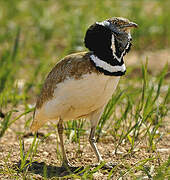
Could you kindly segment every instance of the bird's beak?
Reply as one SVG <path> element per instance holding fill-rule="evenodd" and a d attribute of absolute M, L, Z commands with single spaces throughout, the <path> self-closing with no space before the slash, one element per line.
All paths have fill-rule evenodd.
<path fill-rule="evenodd" d="M 137 24 L 133 22 L 128 22 L 130 23 L 120 26 L 120 28 L 137 28 L 139 26 Z"/>

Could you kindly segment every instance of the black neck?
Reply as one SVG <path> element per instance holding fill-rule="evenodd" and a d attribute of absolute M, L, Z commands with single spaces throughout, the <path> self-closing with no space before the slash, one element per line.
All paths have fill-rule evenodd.
<path fill-rule="evenodd" d="M 84 41 L 86 48 L 88 48 L 93 54 L 91 57 L 91 61 L 92 61 L 97 69 L 107 75 L 120 76 L 124 75 L 126 71 L 123 59 L 123 56 L 129 51 L 130 47 L 130 42 L 129 35 L 125 32 L 119 33 L 115 35 L 110 29 L 104 26 L 96 23 L 89 27 L 86 33 Z M 112 44 L 115 49 L 112 50 Z M 114 42 L 111 41 L 115 40 L 114 41 Z M 114 34 L 114 39 L 113 37 Z"/>
<path fill-rule="evenodd" d="M 120 66 L 124 63 L 123 58 L 123 56 L 120 61 L 113 56 L 113 51 L 110 47 L 109 49 L 107 49 L 99 51 L 93 51 L 94 54 L 100 59 L 104 61 L 113 66 Z"/>

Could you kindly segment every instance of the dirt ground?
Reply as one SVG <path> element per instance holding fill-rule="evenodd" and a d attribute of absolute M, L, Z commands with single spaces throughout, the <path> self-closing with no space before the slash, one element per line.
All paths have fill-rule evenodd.
<path fill-rule="evenodd" d="M 154 165 L 159 166 L 163 161 L 167 160 L 170 153 L 170 134 L 167 133 L 170 132 L 170 117 L 167 116 L 162 127 L 160 131 L 167 135 L 163 137 L 157 146 L 157 152 L 149 152 L 147 148 L 146 141 L 145 139 L 141 140 L 141 141 L 136 148 L 134 153 L 131 156 L 127 153 L 130 147 L 127 143 L 120 146 L 116 155 L 114 152 L 115 146 L 115 142 L 113 141 L 113 137 L 109 136 L 102 137 L 97 145 L 101 153 L 104 160 L 108 162 L 115 162 L 118 164 L 117 168 L 119 172 L 126 166 L 132 167 L 136 165 L 136 163 L 143 159 L 154 157 L 158 157 L 149 162 L 148 166 Z M 5 134 L 0 140 L 0 170 L 6 171 L 6 169 L 11 168 L 19 163 L 20 159 L 19 132 L 24 132 L 24 135 L 27 135 L 30 131 L 24 127 L 25 123 L 25 120 L 29 118 L 32 115 L 30 114 L 25 117 L 21 118 L 9 127 Z M 50 177 L 58 170 L 60 165 L 60 159 L 57 155 L 56 151 L 57 147 L 57 134 L 53 133 L 48 137 L 44 141 L 40 143 L 35 158 L 34 156 L 35 164 L 34 162 L 35 169 L 29 169 L 35 179 L 43 179 L 43 167 L 45 163 L 47 168 L 47 173 Z M 85 136 L 81 137 L 80 144 L 76 143 L 72 143 L 65 139 L 65 144 L 66 152 L 70 161 L 73 166 L 80 167 L 85 167 L 94 163 L 96 163 L 95 155 L 90 147 L 90 145 L 88 142 L 89 129 L 88 128 Z M 129 54 L 127 58 L 127 66 L 131 66 L 140 67 L 140 63 L 148 57 L 149 60 L 148 65 L 149 69 L 153 74 L 153 75 L 160 71 L 165 64 L 170 61 L 170 55 L 169 50 L 162 50 L 155 52 L 151 52 L 141 55 L 134 53 Z M 104 170 L 100 170 L 92 175 L 94 179 L 107 179 L 108 172 Z M 25 150 L 27 151 L 29 147 L 33 140 L 33 136 L 24 136 Z M 50 124 L 39 131 L 42 135 L 55 130 Z M 0 173 L 0 179 L 16 179 L 8 173 L 5 175 Z M 21 112 L 14 113 L 14 117 L 24 112 L 24 106 L 20 105 L 17 109 Z M 114 175 L 114 180 L 119 175 L 117 170 Z M 137 59 L 139 63 L 136 63 Z M 41 141 L 42 137 L 39 138 Z"/>
<path fill-rule="evenodd" d="M 127 154 L 130 147 L 128 144 L 122 144 L 118 150 L 117 154 L 114 153 L 115 145 L 113 138 L 114 137 L 108 136 L 103 137 L 97 145 L 101 153 L 104 160 L 108 162 L 113 162 L 118 164 L 117 170 L 118 168 L 119 172 L 123 167 L 128 165 L 134 167 L 136 163 L 143 159 L 154 157 L 160 157 L 154 159 L 147 164 L 150 167 L 152 163 L 157 166 L 166 160 L 167 160 L 170 153 L 170 135 L 166 135 L 168 136 L 164 136 L 157 146 L 157 152 L 149 152 L 146 143 L 143 139 L 137 147 L 132 155 Z M 36 162 L 33 164 L 34 168 L 29 171 L 35 175 L 32 176 L 36 179 L 43 179 L 43 166 L 46 164 L 48 171 L 49 177 L 53 177 L 54 173 L 56 177 L 56 172 L 60 170 L 60 157 L 57 157 L 56 148 L 57 150 L 57 137 L 53 132 L 47 139 L 38 146 L 38 150 L 34 159 Z M 20 158 L 19 135 L 16 135 L 16 132 L 23 132 L 24 128 L 23 126 L 26 118 L 22 118 L 10 127 L 0 141 L 1 141 L 0 150 L 0 166 L 4 171 L 7 167 L 11 168 L 19 163 Z M 66 139 L 65 144 L 66 151 L 68 158 L 73 166 L 78 167 L 85 167 L 92 164 L 96 163 L 96 158 L 88 142 L 88 134 L 80 139 L 80 144 L 76 143 L 71 143 Z M 100 170 L 93 175 L 94 179 L 107 179 L 108 171 Z M 27 151 L 31 144 L 33 140 L 33 136 L 24 136 L 25 151 Z M 170 126 L 169 121 L 170 119 L 166 119 L 166 124 L 159 130 L 167 134 Z M 43 134 L 54 130 L 50 125 L 49 126 L 42 128 L 39 132 Z M 2 175 L 0 173 L 0 179 L 12 179 L 15 178 L 9 175 L 11 174 Z M 114 177 L 115 178 L 119 175 L 115 173 Z M 24 133 L 25 135 L 29 133 L 29 129 L 28 131 Z M 61 172 L 57 175 L 62 176 Z M 21 106 L 20 109 L 24 109 Z M 41 140 L 41 137 L 38 139 Z"/>

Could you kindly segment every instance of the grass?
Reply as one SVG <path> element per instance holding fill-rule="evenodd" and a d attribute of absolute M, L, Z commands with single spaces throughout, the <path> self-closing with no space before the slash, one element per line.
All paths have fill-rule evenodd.
<path fill-rule="evenodd" d="M 139 29 L 133 32 L 134 45 L 131 51 L 143 52 L 146 50 L 155 51 L 169 47 L 170 35 L 169 27 L 170 26 L 168 6 L 170 5 L 168 1 L 159 1 L 153 0 L 149 2 L 143 0 L 139 2 L 129 0 L 125 2 L 108 0 L 104 1 L 74 1 L 55 1 L 51 0 L 45 1 L 31 1 L 20 0 L 16 1 L 4 0 L 0 0 L 0 25 L 1 29 L 0 34 L 0 110 L 6 116 L 0 120 L 0 140 L 7 150 L 2 151 L 4 155 L 0 163 L 0 176 L 8 178 L 19 179 L 19 178 L 30 179 L 34 177 L 36 173 L 31 173 L 28 169 L 34 164 L 37 159 L 42 161 L 42 152 L 39 152 L 42 148 L 44 144 L 48 144 L 48 140 L 52 134 L 56 134 L 56 125 L 52 126 L 52 129 L 45 131 L 43 139 L 37 142 L 35 136 L 32 140 L 32 143 L 24 145 L 23 138 L 28 131 L 32 118 L 33 106 L 36 96 L 40 91 L 43 80 L 46 75 L 58 60 L 65 55 L 80 50 L 84 50 L 83 43 L 83 38 L 87 27 L 96 21 L 100 21 L 111 16 L 124 16 L 139 24 Z M 162 144 L 166 139 L 168 134 L 166 124 L 169 119 L 170 88 L 169 84 L 168 69 L 168 64 L 156 75 L 147 71 L 147 63 L 139 67 L 137 76 L 132 73 L 136 71 L 135 67 L 128 67 L 127 76 L 122 78 L 118 88 L 114 95 L 107 105 L 98 125 L 96 133 L 97 141 L 104 146 L 113 146 L 117 155 L 119 164 L 109 172 L 101 169 L 102 164 L 96 168 L 92 168 L 88 165 L 80 172 L 67 176 L 67 178 L 96 179 L 94 178 L 102 176 L 112 179 L 122 179 L 126 177 L 133 179 L 140 179 L 144 178 L 153 179 L 167 179 L 170 177 L 169 170 L 169 160 L 168 155 L 159 153 L 159 149 L 166 148 Z M 65 136 L 71 147 L 75 148 L 76 155 L 79 160 L 84 162 L 82 152 L 86 148 L 89 131 L 89 125 L 85 120 L 81 119 L 77 121 L 70 121 L 65 124 Z M 6 139 L 10 135 L 13 143 L 12 135 L 21 138 L 15 139 L 19 144 L 11 149 L 4 144 L 10 140 Z M 137 157 L 132 164 L 131 159 L 141 150 L 139 149 L 145 145 L 143 153 L 149 152 L 148 156 Z M 47 180 L 49 176 L 49 165 L 44 164 L 42 176 Z M 11 159 L 19 152 L 17 159 L 21 160 L 20 165 L 17 169 L 12 166 L 15 164 Z M 56 149 L 56 156 L 60 158 L 58 147 L 58 142 L 56 139 L 54 147 Z M 126 147 L 126 151 L 121 155 L 122 147 Z M 23 126 L 22 128 L 18 128 L 21 121 Z M 109 138 L 109 145 L 104 143 Z M 41 155 L 40 159 L 36 158 Z"/>

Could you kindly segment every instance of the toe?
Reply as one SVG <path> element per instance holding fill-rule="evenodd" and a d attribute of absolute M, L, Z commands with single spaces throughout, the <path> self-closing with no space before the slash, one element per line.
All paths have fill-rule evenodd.
<path fill-rule="evenodd" d="M 63 161 L 62 166 L 62 167 L 69 168 L 73 166 L 68 162 L 70 161 Z"/>
<path fill-rule="evenodd" d="M 113 169 L 117 164 L 116 163 L 108 162 L 109 163 L 105 163 L 103 167 L 102 165 L 102 169 Z"/>

